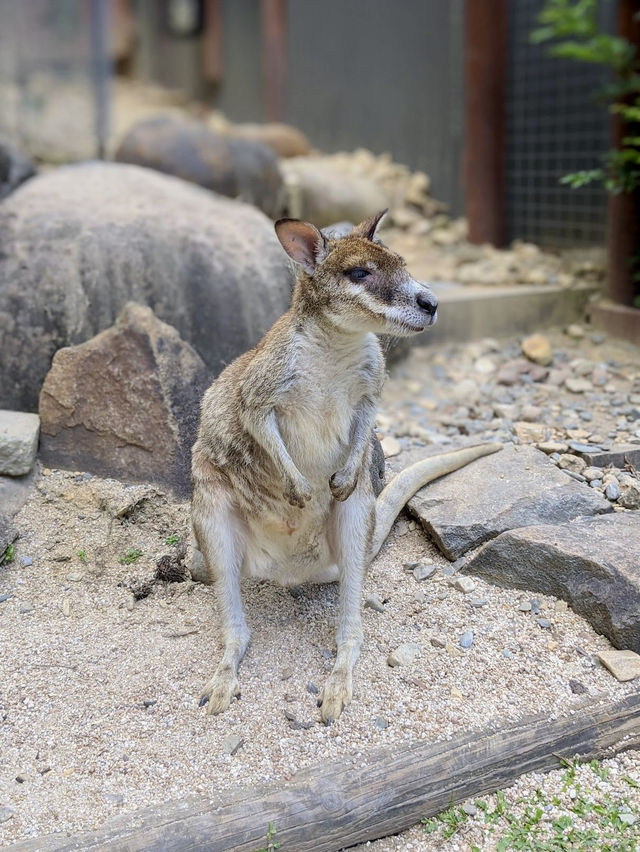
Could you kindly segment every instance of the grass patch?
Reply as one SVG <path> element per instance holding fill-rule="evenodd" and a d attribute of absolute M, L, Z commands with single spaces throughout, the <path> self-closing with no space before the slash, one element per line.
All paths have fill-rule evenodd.
<path fill-rule="evenodd" d="M 180 542 L 180 536 L 176 534 L 168 535 L 165 539 L 165 544 L 168 545 L 174 545 Z"/>
<path fill-rule="evenodd" d="M 131 548 L 128 550 L 117 559 L 119 563 L 127 565 L 135 563 L 143 554 L 142 550 Z"/>
<path fill-rule="evenodd" d="M 13 562 L 15 557 L 15 548 L 13 542 L 7 546 L 0 560 L 0 566 Z"/>
<path fill-rule="evenodd" d="M 562 761 L 565 768 L 558 786 L 561 792 L 555 795 L 545 795 L 539 788 L 532 796 L 509 801 L 501 790 L 490 800 L 476 800 L 477 814 L 471 818 L 459 807 L 453 806 L 432 818 L 422 820 L 426 833 L 439 833 L 442 840 L 447 840 L 462 832 L 472 852 L 481 852 L 487 846 L 502 852 L 636 852 L 640 849 L 640 809 L 618 790 L 621 782 L 636 790 L 640 785 L 628 776 L 621 776 L 617 789 L 613 789 L 610 770 L 595 760 L 581 767 L 576 762 Z"/>

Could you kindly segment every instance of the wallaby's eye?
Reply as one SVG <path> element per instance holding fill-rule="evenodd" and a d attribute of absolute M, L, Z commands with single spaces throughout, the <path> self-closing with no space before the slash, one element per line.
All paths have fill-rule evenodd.
<path fill-rule="evenodd" d="M 353 282 L 358 282 L 369 276 L 370 274 L 369 270 L 360 267 L 356 267 L 345 271 L 345 275 Z"/>

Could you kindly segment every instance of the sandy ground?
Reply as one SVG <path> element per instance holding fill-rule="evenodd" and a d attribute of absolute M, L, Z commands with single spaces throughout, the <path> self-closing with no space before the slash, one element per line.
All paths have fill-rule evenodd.
<path fill-rule="evenodd" d="M 582 619 L 551 598 L 539 596 L 541 615 L 551 621 L 551 631 L 517 608 L 531 594 L 495 588 L 479 580 L 470 595 L 457 590 L 441 569 L 450 565 L 407 517 L 401 517 L 368 575 L 364 597 L 376 595 L 384 602 L 384 613 L 364 608 L 365 643 L 354 676 L 354 702 L 330 729 L 321 725 L 315 697 L 333 663 L 336 587 L 305 587 L 294 592 L 254 580 L 245 584 L 245 599 L 253 640 L 241 669 L 242 698 L 220 717 L 208 717 L 198 705 L 200 689 L 213 670 L 221 649 L 214 590 L 189 582 L 154 581 L 158 557 L 176 553 L 187 532 L 188 506 L 149 486 L 132 486 L 79 473 L 42 470 L 30 499 L 15 519 L 19 531 L 14 560 L 0 570 L 0 655 L 3 677 L 0 698 L 0 843 L 5 844 L 46 833 L 97 828 L 109 817 L 172 799 L 269 781 L 284 782 L 299 768 L 342 756 L 358 756 L 377 746 L 447 738 L 476 729 L 502 725 L 532 713 L 567 714 L 586 696 L 573 694 L 569 680 L 580 681 L 594 701 L 618 698 L 637 689 L 637 683 L 619 684 L 593 658 L 610 644 Z M 404 382 L 414 380 L 425 351 L 413 355 L 389 384 L 385 399 L 391 406 Z M 414 829 L 415 836 L 385 841 L 376 849 L 438 849 L 437 840 Z M 420 657 L 408 667 L 389 668 L 387 653 L 407 640 L 420 644 Z M 431 561 L 439 568 L 432 578 L 419 583 L 402 565 L 420 560 Z M 476 639 L 467 651 L 459 647 L 460 635 L 471 628 Z M 132 550 L 142 553 L 131 565 L 120 561 Z M 445 639 L 445 648 L 434 647 L 431 639 Z"/>

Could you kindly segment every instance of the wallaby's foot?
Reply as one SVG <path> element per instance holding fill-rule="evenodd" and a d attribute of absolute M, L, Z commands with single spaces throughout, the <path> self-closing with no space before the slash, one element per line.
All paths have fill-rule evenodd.
<path fill-rule="evenodd" d="M 352 677 L 351 672 L 347 672 L 342 670 L 338 671 L 334 670 L 325 683 L 320 703 L 321 713 L 321 717 L 324 724 L 329 725 L 340 716 L 343 709 L 351 702 L 352 696 Z"/>
<path fill-rule="evenodd" d="M 202 693 L 200 701 L 200 706 L 206 706 L 206 712 L 211 715 L 216 715 L 225 711 L 229 706 L 232 699 L 237 696 L 240 697 L 240 686 L 237 676 L 229 666 L 219 666 L 212 678 L 208 681 Z"/>
<path fill-rule="evenodd" d="M 353 492 L 357 484 L 358 476 L 358 472 L 348 468 L 344 468 L 334 473 L 330 480 L 330 489 L 333 497 L 340 501 L 345 501 Z"/>

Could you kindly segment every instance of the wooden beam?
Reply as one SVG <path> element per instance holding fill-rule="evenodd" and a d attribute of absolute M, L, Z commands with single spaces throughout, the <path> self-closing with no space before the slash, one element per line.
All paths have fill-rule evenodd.
<path fill-rule="evenodd" d="M 286 113 L 286 87 L 288 63 L 287 30 L 287 0 L 261 0 L 261 7 L 264 89 L 265 105 L 265 113 L 267 121 L 284 121 Z"/>
<path fill-rule="evenodd" d="M 504 213 L 504 191 L 505 179 L 504 168 L 507 31 L 506 0 L 467 0 L 465 7 L 465 118 L 464 177 L 465 209 L 469 231 L 469 242 L 480 244 L 487 242 L 497 246 L 503 245 L 505 238 Z"/>
<path fill-rule="evenodd" d="M 631 262 L 631 258 L 637 253 L 640 242 L 640 189 L 629 193 L 610 194 L 608 203 L 607 252 L 607 275 L 606 296 L 620 305 L 632 306 L 636 291 Z M 640 54 L 640 20 L 637 0 L 619 0 L 617 27 L 617 34 L 635 45 Z M 629 134 L 629 128 L 625 129 L 618 115 L 612 117 L 612 143 L 615 148 L 620 147 L 623 136 Z"/>
<path fill-rule="evenodd" d="M 151 849 L 166 852 L 252 852 L 266 846 L 268 824 L 272 823 L 282 852 L 330 852 L 398 832 L 469 797 L 489 794 L 512 784 L 522 773 L 547 771 L 561 767 L 561 758 L 588 760 L 640 745 L 640 694 L 633 694 L 619 701 L 578 707 L 572 716 L 554 719 L 539 715 L 503 729 L 466 734 L 442 743 L 419 743 L 387 749 L 298 772 L 286 786 L 256 788 L 207 797 L 193 797 L 152 807 L 115 819 L 97 831 L 70 837 L 57 835 L 31 840 L 8 848 L 14 852 L 60 852 L 99 850 L 138 852 Z"/>

